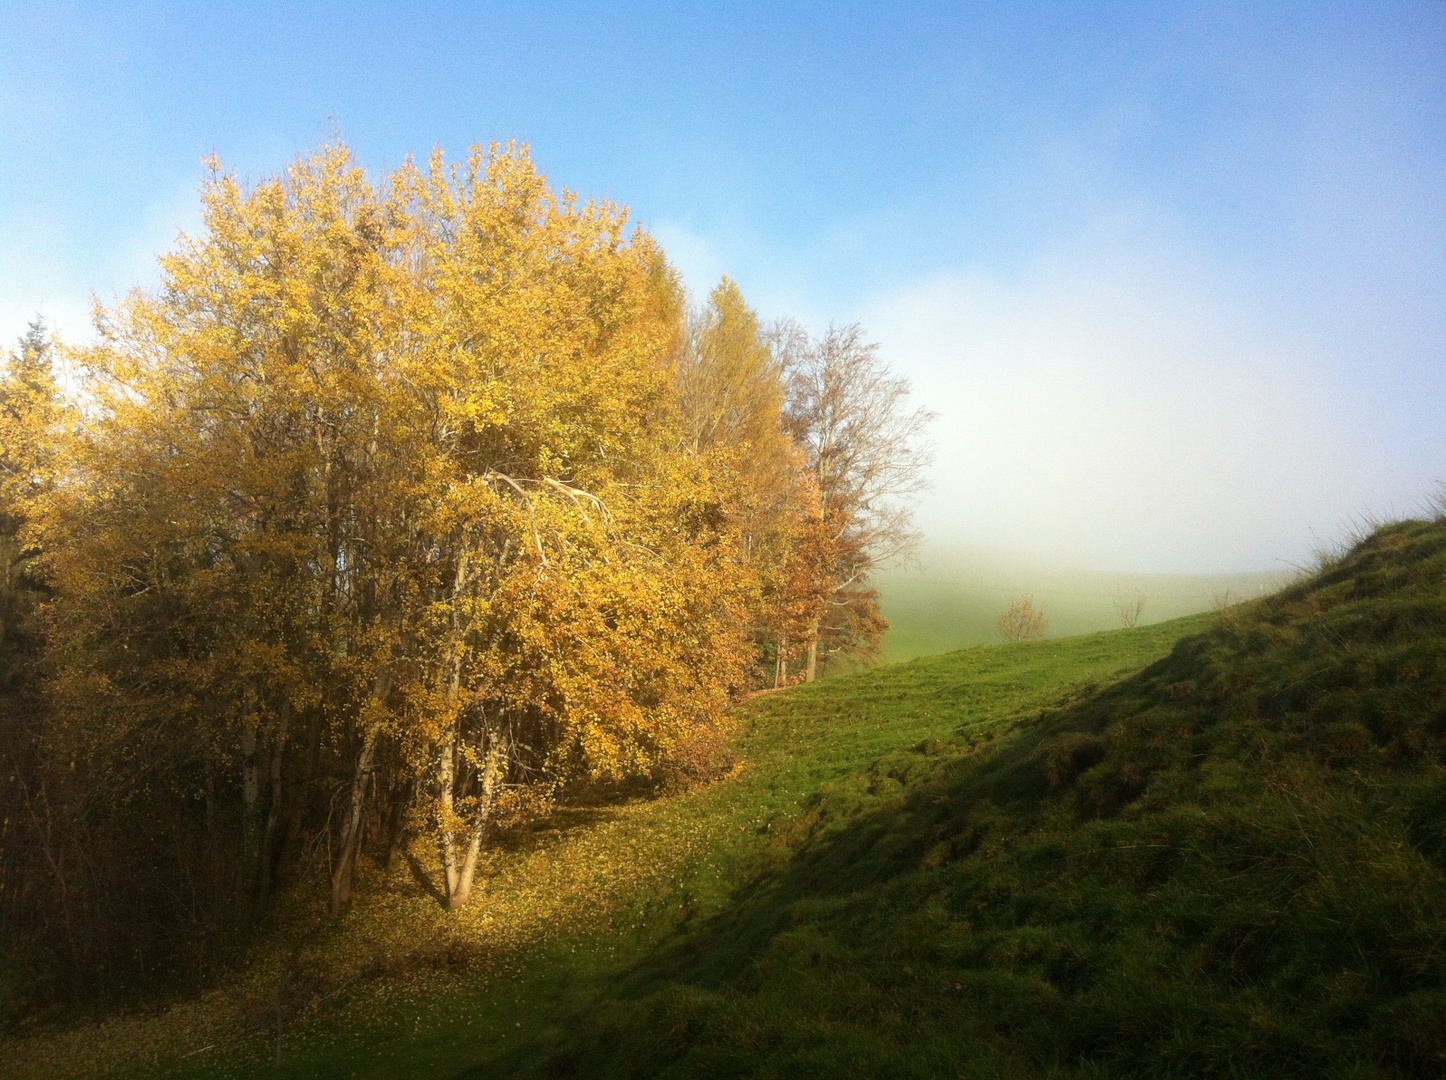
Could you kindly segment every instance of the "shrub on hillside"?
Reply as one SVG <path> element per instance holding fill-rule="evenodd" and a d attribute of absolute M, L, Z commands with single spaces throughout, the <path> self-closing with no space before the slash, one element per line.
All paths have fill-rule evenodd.
<path fill-rule="evenodd" d="M 1049 622 L 1044 608 L 1036 608 L 1031 597 L 1025 596 L 1017 599 L 1000 615 L 998 625 L 1001 633 L 1007 642 L 1016 642 L 1040 639 L 1046 636 L 1049 628 Z"/>

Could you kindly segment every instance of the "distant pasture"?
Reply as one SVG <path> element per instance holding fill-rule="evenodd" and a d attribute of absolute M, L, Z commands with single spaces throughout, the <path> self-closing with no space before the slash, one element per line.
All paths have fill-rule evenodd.
<path fill-rule="evenodd" d="M 879 572 L 873 581 L 881 594 L 881 608 L 893 627 L 884 638 L 884 661 L 895 662 L 1003 641 L 997 624 L 999 616 L 1014 598 L 1028 594 L 1049 617 L 1049 637 L 1065 637 L 1121 627 L 1120 605 L 1142 597 L 1144 601 L 1137 625 L 1161 622 L 1274 592 L 1300 573 L 1296 569 L 1232 574 L 1167 574 L 1115 572 L 1068 568 L 955 547 L 929 546 L 920 551 L 916 565 Z"/>

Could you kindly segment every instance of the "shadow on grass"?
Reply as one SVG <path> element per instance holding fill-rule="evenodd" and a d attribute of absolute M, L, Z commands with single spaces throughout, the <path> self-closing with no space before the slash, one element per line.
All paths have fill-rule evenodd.
<path fill-rule="evenodd" d="M 1267 759 L 1251 758 L 1275 721 L 1261 717 L 1249 739 L 1198 698 L 1192 714 L 1180 678 L 1206 668 L 1211 642 L 1202 635 L 1132 678 L 1089 694 L 991 741 L 937 743 L 883 756 L 853 780 L 807 800 L 797 818 L 766 826 L 772 838 L 747 881 L 715 916 L 686 924 L 562 1021 L 553 1035 L 457 1076 L 719 1077 L 746 1076 L 954 1076 L 967 1063 L 971 1076 L 1435 1077 L 1446 1060 L 1446 944 L 1446 877 L 1412 836 L 1436 832 L 1446 819 L 1424 829 L 1398 807 L 1437 806 L 1442 769 L 1351 774 L 1316 752 L 1310 730 Z"/>
<path fill-rule="evenodd" d="M 892 753 L 803 801 L 801 813 L 768 823 L 756 868 L 716 915 L 686 924 L 572 1010 L 554 1031 L 465 1076 L 714 1077 L 756 1076 L 1041 1077 L 1440 1077 L 1446 1058 L 1446 875 L 1440 853 L 1446 849 L 1446 526 L 1410 521 L 1381 530 L 1321 574 L 1263 601 L 1226 608 L 1207 632 L 1180 640 L 1168 657 L 1105 690 L 1090 690 L 986 743 L 965 739 Z"/>

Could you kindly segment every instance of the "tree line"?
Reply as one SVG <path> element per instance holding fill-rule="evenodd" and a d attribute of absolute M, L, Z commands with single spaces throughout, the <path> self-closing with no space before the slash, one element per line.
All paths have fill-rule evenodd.
<path fill-rule="evenodd" d="M 409 162 L 374 182 L 338 142 L 249 187 L 214 162 L 203 190 L 204 228 L 162 259 L 162 284 L 95 311 L 95 342 L 66 348 L 35 324 L 9 357 L 0 387 L 0 752 L 4 752 L 0 839 L 0 1012 L 28 993 L 101 983 L 122 992 L 216 971 L 290 882 L 329 882 L 331 913 L 346 911 L 362 866 L 420 852 L 448 906 L 469 904 L 487 837 L 591 784 L 688 782 L 717 768 L 724 708 L 743 693 L 812 678 L 828 665 L 876 652 L 885 626 L 868 572 L 906 550 L 912 535 L 900 498 L 921 485 L 927 420 L 855 325 L 814 338 L 789 321 L 765 326 L 728 278 L 694 308 L 658 244 L 617 206 L 553 190 L 521 146 L 475 148 L 465 161 Z"/>

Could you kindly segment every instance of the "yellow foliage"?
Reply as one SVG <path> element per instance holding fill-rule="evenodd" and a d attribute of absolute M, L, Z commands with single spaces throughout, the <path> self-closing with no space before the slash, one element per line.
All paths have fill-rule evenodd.
<path fill-rule="evenodd" d="M 220 783 L 240 793 L 243 877 L 264 882 L 281 837 L 260 793 L 281 805 L 291 761 L 308 752 L 348 790 L 334 865 L 337 907 L 347 899 L 370 783 L 410 789 L 442 845 L 453 903 L 465 901 L 487 817 L 509 790 L 554 786 L 576 773 L 612 777 L 652 772 L 691 731 L 713 723 L 740 682 L 749 651 L 737 536 L 693 530 L 690 509 L 716 499 L 708 468 L 678 460 L 671 364 L 681 336 L 679 290 L 656 245 L 615 206 L 553 192 L 521 146 L 492 147 L 451 165 L 438 152 L 373 184 L 339 143 L 248 190 L 215 162 L 204 194 L 205 230 L 163 260 L 164 286 L 96 315 L 102 342 L 74 356 L 87 373 L 88 422 L 69 450 L 68 481 L 44 514 L 45 550 L 59 596 L 51 613 L 63 753 L 86 761 L 118 797 L 158 783 L 183 800 Z"/>

